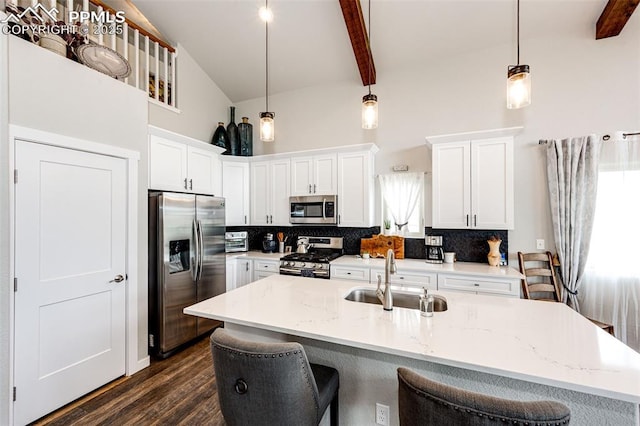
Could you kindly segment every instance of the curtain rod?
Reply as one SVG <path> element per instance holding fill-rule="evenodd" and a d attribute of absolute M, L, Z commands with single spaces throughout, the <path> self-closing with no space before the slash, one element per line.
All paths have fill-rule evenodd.
<path fill-rule="evenodd" d="M 622 133 L 623 140 L 624 138 L 625 140 L 627 136 L 633 136 L 640 135 L 640 132 L 631 132 L 629 133 Z M 607 141 L 609 141 L 611 138 L 612 137 L 608 134 L 602 136 L 602 140 Z M 545 140 L 539 140 L 539 145 L 545 144 L 549 141 Z"/>

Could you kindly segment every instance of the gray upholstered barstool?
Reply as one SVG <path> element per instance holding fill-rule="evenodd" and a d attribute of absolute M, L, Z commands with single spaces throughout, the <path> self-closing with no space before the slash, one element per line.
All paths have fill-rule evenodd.
<path fill-rule="evenodd" d="M 265 343 L 242 340 L 230 335 L 225 329 L 217 328 L 211 336 L 211 348 L 219 401 L 222 413 L 227 425 L 318 425 L 330 404 L 330 421 L 332 426 L 338 426 L 338 399 L 339 377 L 337 370 L 325 366 L 309 363 L 302 345 L 298 343 Z"/>
<path fill-rule="evenodd" d="M 506 425 L 567 425 L 570 420 L 570 410 L 566 405 L 553 401 L 518 401 L 499 398 L 465 390 L 439 383 L 426 378 L 409 369 L 401 367 L 398 371 L 399 389 L 398 400 L 399 406 L 400 426 L 446 425 L 453 426 L 462 425 L 483 426 Z"/>

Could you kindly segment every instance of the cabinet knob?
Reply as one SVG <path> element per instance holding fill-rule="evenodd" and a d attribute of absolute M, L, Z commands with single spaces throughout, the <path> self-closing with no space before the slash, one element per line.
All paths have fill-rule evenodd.
<path fill-rule="evenodd" d="M 478 283 L 474 283 L 474 286 L 479 287 L 480 285 Z"/>

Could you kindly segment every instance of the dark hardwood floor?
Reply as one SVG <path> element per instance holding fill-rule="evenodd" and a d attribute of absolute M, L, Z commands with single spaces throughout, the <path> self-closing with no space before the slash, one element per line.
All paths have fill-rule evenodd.
<path fill-rule="evenodd" d="M 225 425 L 219 409 L 215 380 L 209 346 L 209 337 L 205 336 L 193 345 L 172 356 L 165 360 L 153 360 L 149 367 L 129 377 L 119 379 L 35 422 L 34 425 L 196 425 Z"/>

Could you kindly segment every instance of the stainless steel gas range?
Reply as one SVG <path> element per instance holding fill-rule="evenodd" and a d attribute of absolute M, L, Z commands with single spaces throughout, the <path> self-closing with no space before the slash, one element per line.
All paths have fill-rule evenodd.
<path fill-rule="evenodd" d="M 305 247 L 306 253 L 297 252 L 285 256 L 280 259 L 280 274 L 285 275 L 291 275 L 307 277 L 329 279 L 330 277 L 330 262 L 343 254 L 343 237 L 320 237 L 300 236 L 297 243 L 304 242 L 300 245 Z"/>

